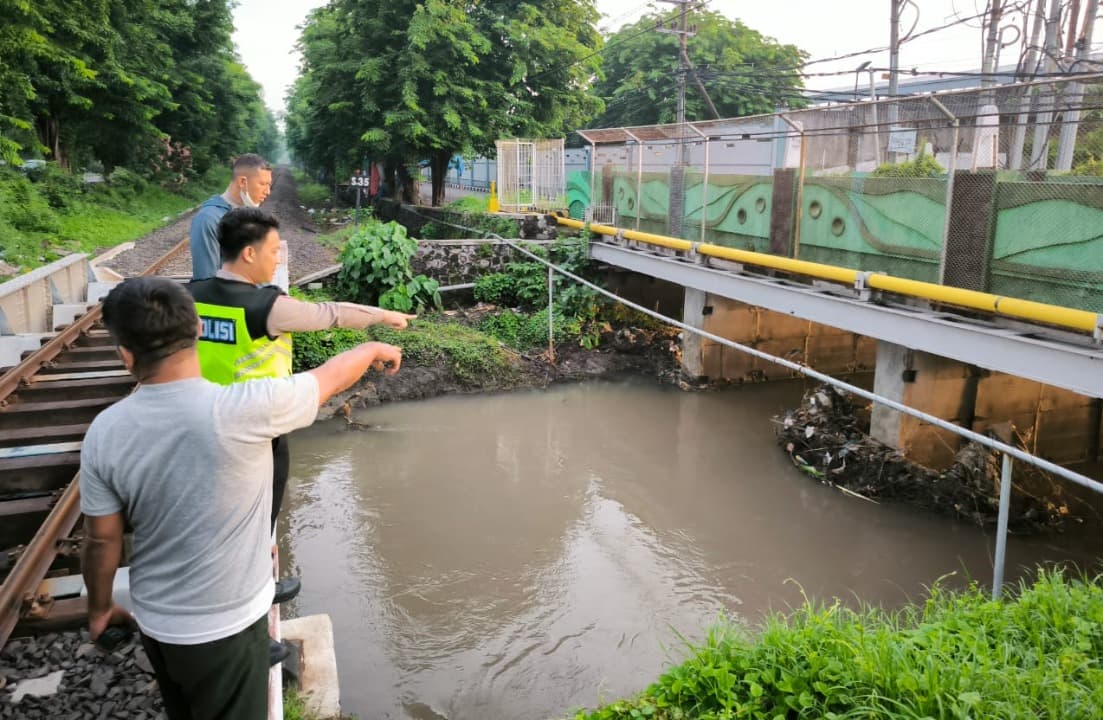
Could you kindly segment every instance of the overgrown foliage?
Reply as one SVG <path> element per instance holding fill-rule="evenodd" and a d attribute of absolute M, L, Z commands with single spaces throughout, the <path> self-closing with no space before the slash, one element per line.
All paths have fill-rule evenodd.
<path fill-rule="evenodd" d="M 169 192 L 123 168 L 116 169 L 105 182 L 87 186 L 70 175 L 49 165 L 26 175 L 8 168 L 0 168 L 0 259 L 18 271 L 25 271 L 54 260 L 68 252 L 91 252 L 138 238 L 161 225 L 164 220 L 194 205 L 227 182 L 228 172 L 221 170 L 210 172 L 179 192 Z"/>
<path fill-rule="evenodd" d="M 687 40 L 688 53 L 695 69 L 687 79 L 686 116 L 690 121 L 714 118 L 695 79 L 705 86 L 721 118 L 773 112 L 779 107 L 802 107 L 807 103 L 798 92 L 804 84 L 798 71 L 806 55 L 794 45 L 783 44 L 715 11 L 689 10 L 687 20 L 698 32 Z M 670 26 L 678 24 L 678 13 L 666 10 L 656 10 L 621 28 L 608 39 L 604 55 L 604 77 L 596 83 L 595 92 L 605 100 L 605 111 L 589 126 L 596 127 L 626 126 L 676 122 L 679 68 L 679 41 L 676 35 L 659 33 L 652 30 L 661 22 Z"/>
<path fill-rule="evenodd" d="M 423 275 L 414 276 L 410 263 L 417 249 L 417 240 L 407 235 L 405 228 L 394 221 L 384 224 L 374 221 L 363 224 L 360 230 L 353 233 L 339 256 L 341 267 L 337 283 L 338 294 L 353 301 L 405 312 L 422 312 L 428 307 L 440 308 L 441 303 L 438 291 L 439 283 Z"/>
<path fill-rule="evenodd" d="M 405 330 L 400 331 L 377 325 L 366 329 L 367 336 L 371 339 L 396 345 L 402 348 L 404 361 L 422 365 L 431 365 L 443 360 L 458 381 L 476 387 L 514 371 L 509 357 L 495 338 L 459 323 L 442 320 L 416 320 Z"/>
<path fill-rule="evenodd" d="M 475 281 L 474 299 L 506 308 L 499 315 L 487 317 L 482 324 L 482 328 L 513 348 L 522 350 L 548 343 L 548 301 L 547 266 L 534 260 L 508 262 L 503 272 L 487 274 Z M 553 280 L 553 336 L 558 343 L 568 337 L 577 337 L 581 345 L 588 348 L 596 347 L 606 323 L 601 313 L 610 308 L 598 293 L 556 273 Z M 564 238 L 545 248 L 534 245 L 528 246 L 528 250 L 579 276 L 586 277 L 591 274 L 584 241 L 579 238 Z"/>
<path fill-rule="evenodd" d="M 592 713 L 578 712 L 575 720 L 716 720 L 738 718 L 758 720 L 873 718 L 897 719 L 992 718 L 1023 720 L 1103 717 L 1103 586 L 1098 579 L 1072 579 L 1059 571 L 1040 571 L 1033 585 L 1022 584 L 1015 599 L 994 602 L 976 585 L 958 594 L 935 587 L 924 603 L 895 612 L 870 607 L 852 611 L 839 603 L 805 605 L 789 617 L 771 616 L 757 637 L 731 621 L 717 625 L 700 646 L 691 646 L 689 659 L 667 672 L 637 698 L 612 703 Z"/>

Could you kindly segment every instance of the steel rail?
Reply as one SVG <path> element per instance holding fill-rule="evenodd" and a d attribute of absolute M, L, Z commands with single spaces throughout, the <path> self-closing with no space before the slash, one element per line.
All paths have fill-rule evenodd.
<path fill-rule="evenodd" d="M 0 648 L 5 645 L 26 606 L 36 600 L 33 593 L 45 577 L 58 552 L 58 542 L 71 534 L 80 516 L 79 472 L 69 484 L 15 564 L 0 587 Z M 77 322 L 70 326 L 24 361 L 0 378 L 0 402 L 6 402 L 7 398 L 44 366 L 71 345 L 102 316 L 102 302 L 91 309 Z M 186 247 L 188 242 L 186 238 L 141 272 L 141 276 L 154 275 Z"/>
<path fill-rule="evenodd" d="M 589 224 L 569 218 L 557 217 L 557 222 L 561 225 L 612 237 L 617 237 L 684 252 L 695 251 L 699 254 L 751 265 L 770 268 L 805 276 L 854 286 L 861 275 L 866 275 L 867 287 L 896 294 L 1069 329 L 1088 334 L 1096 334 L 1103 326 L 1103 317 L 1094 312 L 902 278 L 876 273 L 865 274 L 853 269 L 703 243 L 695 243 L 685 240 L 604 225 Z"/>

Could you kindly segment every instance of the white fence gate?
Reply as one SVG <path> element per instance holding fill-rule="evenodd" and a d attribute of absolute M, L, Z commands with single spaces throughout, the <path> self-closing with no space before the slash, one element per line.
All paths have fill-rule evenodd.
<path fill-rule="evenodd" d="M 498 195 L 502 211 L 544 210 L 560 209 L 566 207 L 564 139 L 541 140 L 513 139 L 497 141 Z"/>

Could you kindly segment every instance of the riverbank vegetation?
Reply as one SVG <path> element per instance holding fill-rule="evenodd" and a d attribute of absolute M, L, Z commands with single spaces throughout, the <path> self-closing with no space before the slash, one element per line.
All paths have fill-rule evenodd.
<path fill-rule="evenodd" d="M 635 698 L 613 702 L 593 712 L 577 712 L 574 720 L 716 720 L 740 717 L 757 720 L 891 718 L 1089 719 L 1103 717 L 1103 587 L 1100 578 L 1073 577 L 1059 570 L 1040 571 L 1033 583 L 1023 583 L 1012 598 L 993 602 L 979 585 L 957 593 L 934 587 L 924 602 L 895 611 L 867 607 L 852 611 L 837 601 L 829 604 L 808 603 L 789 616 L 772 615 L 757 634 L 730 620 L 714 626 L 702 644 L 689 647 L 689 656 Z"/>

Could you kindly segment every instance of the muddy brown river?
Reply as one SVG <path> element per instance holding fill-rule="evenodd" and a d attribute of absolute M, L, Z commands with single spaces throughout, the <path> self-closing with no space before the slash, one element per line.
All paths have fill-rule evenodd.
<path fill-rule="evenodd" d="M 948 573 L 952 584 L 991 580 L 992 532 L 897 506 L 875 505 L 813 482 L 796 470 L 774 442 L 770 416 L 800 401 L 800 383 L 752 386 L 715 394 L 690 394 L 638 382 L 562 386 L 545 391 L 442 399 L 384 406 L 358 414 L 369 430 L 347 430 L 343 421 L 320 423 L 292 438 L 292 477 L 281 525 L 281 553 L 286 572 L 301 574 L 304 588 L 285 616 L 327 613 L 333 620 L 343 711 L 364 719 L 399 718 L 466 720 L 544 720 L 637 692 L 684 655 L 684 639 L 697 640 L 721 613 L 753 625 L 771 610 L 783 610 L 809 597 L 899 605 Z M 1074 528 L 1060 535 L 1010 539 L 1008 577 L 1037 562 L 1071 560 L 1091 568 L 1103 550 L 1101 537 Z"/>

